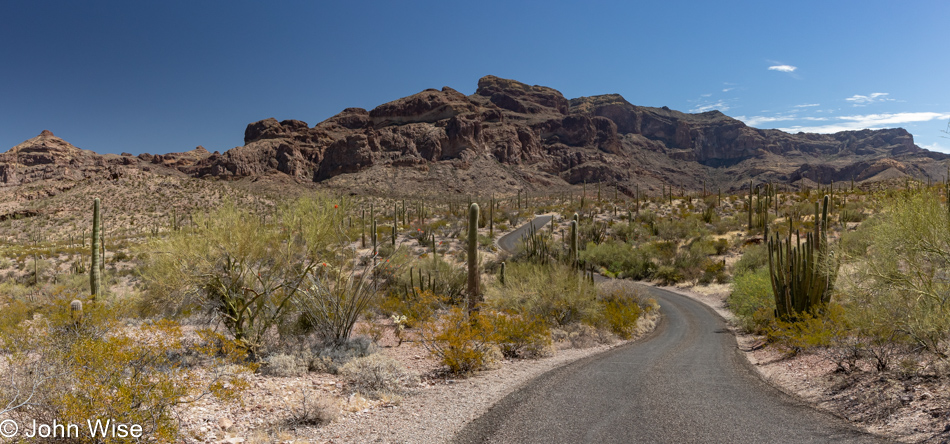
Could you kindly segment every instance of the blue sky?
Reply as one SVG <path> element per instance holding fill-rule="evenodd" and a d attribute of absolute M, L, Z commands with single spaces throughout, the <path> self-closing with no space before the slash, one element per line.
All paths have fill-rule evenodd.
<path fill-rule="evenodd" d="M 950 116 L 950 1 L 630 2 L 485 1 L 475 2 L 253 2 L 245 1 L 77 2 L 65 1 L 0 1 L 0 152 L 48 129 L 78 147 L 100 152 L 161 153 L 189 150 L 198 145 L 222 151 L 242 144 L 246 124 L 269 117 L 304 120 L 312 126 L 348 107 L 372 107 L 429 88 L 449 86 L 469 95 L 475 91 L 478 78 L 488 74 L 556 88 L 569 98 L 617 92 L 636 105 L 664 106 L 692 113 L 716 109 L 756 127 L 812 132 L 891 127 L 906 127 L 920 146 L 950 153 L 950 139 L 944 138 Z"/>

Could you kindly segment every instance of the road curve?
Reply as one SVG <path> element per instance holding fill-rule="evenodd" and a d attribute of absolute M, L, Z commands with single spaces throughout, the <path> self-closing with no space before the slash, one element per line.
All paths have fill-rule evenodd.
<path fill-rule="evenodd" d="M 527 234 L 530 226 L 534 226 L 536 230 L 541 228 L 552 220 L 554 216 L 548 215 L 543 216 L 538 216 L 515 230 L 499 238 L 498 243 L 500 248 L 509 252 L 514 253 L 523 236 Z"/>
<path fill-rule="evenodd" d="M 643 340 L 575 362 L 542 375 L 501 400 L 482 416 L 473 421 L 454 438 L 454 443 L 475 443 L 492 442 L 515 443 L 860 443 L 890 442 L 860 431 L 844 421 L 800 402 L 762 381 L 738 350 L 734 335 L 727 329 L 724 320 L 705 305 L 684 296 L 652 287 L 642 287 L 660 303 L 663 316 L 656 330 Z"/>

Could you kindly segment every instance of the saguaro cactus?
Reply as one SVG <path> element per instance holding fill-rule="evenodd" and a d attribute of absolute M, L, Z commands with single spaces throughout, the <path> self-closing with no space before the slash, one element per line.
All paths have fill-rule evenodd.
<path fill-rule="evenodd" d="M 748 200 L 748 230 L 751 234 L 753 227 L 753 188 L 754 188 L 752 179 L 750 182 L 750 186 Z"/>
<path fill-rule="evenodd" d="M 489 236 L 494 239 L 494 226 L 493 221 L 494 217 L 493 215 L 494 211 L 495 203 L 493 196 L 492 196 L 490 200 L 489 219 Z"/>
<path fill-rule="evenodd" d="M 374 216 L 372 220 L 372 225 L 371 229 L 372 229 L 371 235 L 372 247 L 372 253 L 374 258 L 378 255 L 378 231 L 377 222 Z"/>
<path fill-rule="evenodd" d="M 499 280 L 501 285 L 504 286 L 506 285 L 506 262 L 502 261 L 504 262 L 501 262 L 500 267 Z"/>
<path fill-rule="evenodd" d="M 570 250 L 569 259 L 572 267 L 577 268 L 579 262 L 578 259 L 578 222 L 576 216 L 570 223 Z"/>
<path fill-rule="evenodd" d="M 477 248 L 478 244 L 477 234 L 479 215 L 479 208 L 477 203 L 472 203 L 469 208 L 468 245 L 468 309 L 470 313 L 475 311 L 480 298 L 479 293 L 478 252 Z"/>
<path fill-rule="evenodd" d="M 101 235 L 100 230 L 101 223 L 100 206 L 100 199 L 95 197 L 93 212 L 93 226 L 91 244 L 91 256 L 92 260 L 90 272 L 90 287 L 92 300 L 94 300 L 101 294 L 101 281 L 100 258 L 99 252 Z"/>

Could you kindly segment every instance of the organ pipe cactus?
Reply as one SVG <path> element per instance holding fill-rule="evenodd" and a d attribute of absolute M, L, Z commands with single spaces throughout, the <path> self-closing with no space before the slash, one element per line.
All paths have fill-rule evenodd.
<path fill-rule="evenodd" d="M 809 312 L 829 303 L 837 271 L 837 264 L 831 263 L 833 258 L 828 246 L 827 234 L 829 201 L 827 194 L 823 199 L 823 204 L 819 214 L 819 205 L 816 201 L 814 232 L 808 233 L 804 245 L 800 236 L 796 236 L 798 242 L 792 243 L 792 228 L 790 219 L 789 233 L 784 242 L 776 236 L 769 239 L 768 244 L 770 275 L 776 307 L 776 317 L 785 320 L 795 320 L 799 314 Z"/>
<path fill-rule="evenodd" d="M 477 234 L 479 215 L 479 207 L 477 203 L 472 203 L 469 207 L 468 246 L 468 278 L 467 282 L 468 298 L 468 309 L 469 313 L 474 312 L 479 301 L 479 284 L 478 261 L 478 252 L 477 248 L 478 244 Z"/>
<path fill-rule="evenodd" d="M 90 284 L 91 296 L 94 301 L 101 293 L 101 280 L 100 257 L 99 253 L 101 238 L 100 228 L 101 224 L 100 203 L 100 199 L 95 197 L 93 212 L 93 226 L 91 244 L 91 255 Z"/>

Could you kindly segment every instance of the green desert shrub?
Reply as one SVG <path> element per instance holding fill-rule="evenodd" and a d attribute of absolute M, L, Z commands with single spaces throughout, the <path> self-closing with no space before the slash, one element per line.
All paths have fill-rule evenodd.
<path fill-rule="evenodd" d="M 867 227 L 869 237 L 866 256 L 856 258 L 843 275 L 838 286 L 839 296 L 853 318 L 860 321 L 861 328 L 868 332 L 886 332 L 893 329 L 900 333 L 890 341 L 904 341 L 935 356 L 945 357 L 950 351 L 950 300 L 947 296 L 950 292 L 950 228 L 950 213 L 940 193 L 923 190 L 904 192 L 884 202 L 881 213 L 875 216 L 876 221 Z"/>
<path fill-rule="evenodd" d="M 701 218 L 697 217 L 689 216 L 685 218 L 669 218 L 659 219 L 656 223 L 658 236 L 662 239 L 670 241 L 684 239 L 701 236 L 708 232 Z"/>
<path fill-rule="evenodd" d="M 742 223 L 737 217 L 731 216 L 722 217 L 717 221 L 713 223 L 713 231 L 717 234 L 721 235 L 730 232 L 740 230 L 742 229 Z"/>
<path fill-rule="evenodd" d="M 753 272 L 767 266 L 769 262 L 767 245 L 763 244 L 753 244 L 745 247 L 742 255 L 738 261 L 733 265 L 733 274 L 737 276 L 744 273 Z"/>
<path fill-rule="evenodd" d="M 747 331 L 755 333 L 763 333 L 774 317 L 775 304 L 768 267 L 761 267 L 750 271 L 746 271 L 734 277 L 734 289 L 727 299 L 727 305 L 735 315 L 739 326 Z"/>
<path fill-rule="evenodd" d="M 327 298 L 343 302 L 338 313 L 330 313 L 335 320 L 337 315 L 352 321 L 371 295 L 365 292 L 367 269 L 357 270 L 353 267 L 354 252 L 346 247 L 352 240 L 345 237 L 343 227 L 348 201 L 319 195 L 314 197 L 296 200 L 277 209 L 278 215 L 268 221 L 228 203 L 206 216 L 196 214 L 193 226 L 153 240 L 144 249 L 149 252 L 149 260 L 141 275 L 148 289 L 143 302 L 143 311 L 147 314 L 181 315 L 199 311 L 212 312 L 220 318 L 224 326 L 247 350 L 254 352 L 260 348 L 269 330 L 285 320 L 295 298 L 319 302 Z M 345 321 L 341 329 L 334 329 L 332 341 L 349 334 Z M 301 295 L 301 290 L 317 289 L 311 294 Z M 374 272 L 374 276 L 386 275 Z"/>
<path fill-rule="evenodd" d="M 724 238 L 720 238 L 715 240 L 712 244 L 714 251 L 714 255 L 721 255 L 725 254 L 728 250 L 730 246 L 728 239 Z"/>
<path fill-rule="evenodd" d="M 867 255 L 868 249 L 871 245 L 872 241 L 872 231 L 874 227 L 878 222 L 877 218 L 872 217 L 858 225 L 856 229 L 843 232 L 837 245 L 841 253 L 853 258 L 862 258 Z"/>
<path fill-rule="evenodd" d="M 719 283 L 725 283 L 729 281 L 729 277 L 726 272 L 725 260 L 716 261 L 710 260 L 706 262 L 706 264 L 703 273 L 698 280 L 698 283 L 704 285 L 709 284 L 714 282 Z"/>
<path fill-rule="evenodd" d="M 655 269 L 655 265 L 652 261 L 647 251 L 622 242 L 610 240 L 599 245 L 589 244 L 585 250 L 580 253 L 580 259 L 582 263 L 593 264 L 606 269 L 617 277 L 640 280 L 649 279 Z"/>
<path fill-rule="evenodd" d="M 594 285 L 569 266 L 555 263 L 545 265 L 530 263 L 513 262 L 507 265 L 506 276 L 506 285 L 495 284 L 486 289 L 486 300 L 491 308 L 508 313 L 515 313 L 542 320 L 551 327 L 560 326 L 592 319 L 598 315 L 599 309 L 596 299 L 596 291 Z"/>
<path fill-rule="evenodd" d="M 642 242 L 653 236 L 653 232 L 648 226 L 636 221 L 629 223 L 625 220 L 617 223 L 612 228 L 612 233 L 614 237 L 622 242 Z"/>
<path fill-rule="evenodd" d="M 682 271 L 672 265 L 660 265 L 654 273 L 654 279 L 658 280 L 663 285 L 673 285 L 685 280 L 685 276 L 683 276 Z"/>

